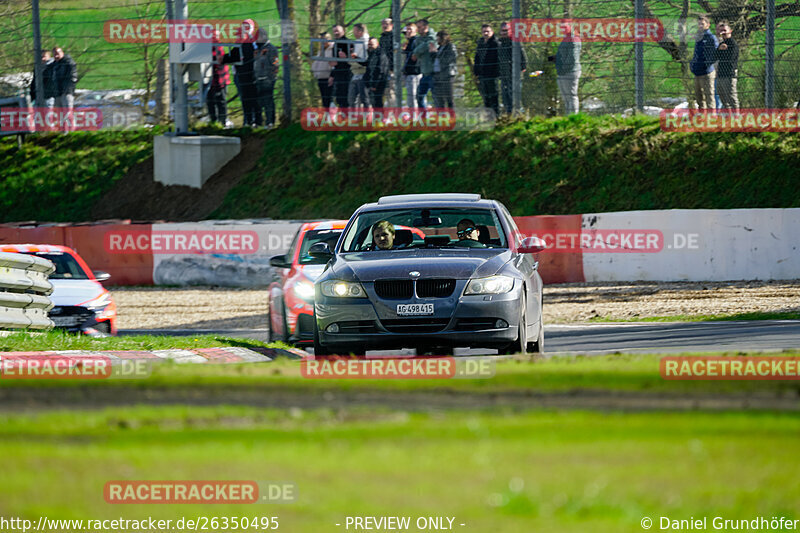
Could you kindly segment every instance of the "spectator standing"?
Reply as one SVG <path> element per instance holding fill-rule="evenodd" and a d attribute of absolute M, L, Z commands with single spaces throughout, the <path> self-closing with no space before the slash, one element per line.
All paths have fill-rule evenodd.
<path fill-rule="evenodd" d="M 733 38 L 730 24 L 726 21 L 722 21 L 717 24 L 717 33 L 719 37 L 719 44 L 716 50 L 716 58 L 718 61 L 716 78 L 718 94 L 721 100 L 722 108 L 726 109 L 739 110 L 739 104 L 737 87 L 739 47 L 735 39 Z"/>
<path fill-rule="evenodd" d="M 377 109 L 382 109 L 384 93 L 389 79 L 389 63 L 386 55 L 380 46 L 378 38 L 371 38 L 368 43 L 368 57 L 366 63 L 366 71 L 364 77 L 364 81 L 368 92 L 371 97 L 371 105 Z"/>
<path fill-rule="evenodd" d="M 350 82 L 348 93 L 348 100 L 350 107 L 356 108 L 359 102 L 365 107 L 371 106 L 371 100 L 367 92 L 363 77 L 366 72 L 366 61 L 369 38 L 369 35 L 364 24 L 358 23 L 353 26 L 354 38 L 357 42 L 353 46 L 350 57 L 354 59 L 362 58 L 362 61 L 352 63 L 351 67 L 353 75 Z"/>
<path fill-rule="evenodd" d="M 499 45 L 490 24 L 483 24 L 481 29 L 482 31 L 482 37 L 478 40 L 474 63 L 474 74 L 478 77 L 480 93 L 483 99 L 484 107 L 492 109 L 499 116 L 499 110 L 497 86 L 497 80 L 499 76 L 499 58 L 498 53 Z"/>
<path fill-rule="evenodd" d="M 418 61 L 421 76 L 417 91 L 417 103 L 420 108 L 426 108 L 426 96 L 428 92 L 433 89 L 433 63 L 437 48 L 436 39 L 429 27 L 428 19 L 421 19 L 416 22 L 419 34 L 414 43 L 412 58 Z"/>
<path fill-rule="evenodd" d="M 256 124 L 262 125 L 262 110 L 264 114 L 264 124 L 268 127 L 273 127 L 275 119 L 274 87 L 277 79 L 279 68 L 279 55 L 278 50 L 269 40 L 267 32 L 264 28 L 260 28 L 258 32 L 257 51 L 254 66 L 254 72 L 256 84 L 257 96 Z"/>
<path fill-rule="evenodd" d="M 393 83 L 394 75 L 394 50 L 393 21 L 391 18 L 384 18 L 381 23 L 382 27 L 382 32 L 379 39 L 379 45 L 388 59 L 389 69 L 389 76 L 387 83 L 386 97 L 392 106 L 394 104 L 395 94 Z"/>
<path fill-rule="evenodd" d="M 503 22 L 500 27 L 499 50 L 498 48 L 500 83 L 502 98 L 505 113 L 511 114 L 513 110 L 513 87 L 512 83 L 513 63 L 513 43 L 511 39 L 511 28 L 509 22 Z M 521 62 L 520 71 L 521 76 L 527 70 L 527 59 L 524 48 L 520 47 Z"/>
<path fill-rule="evenodd" d="M 221 64 L 224 56 L 224 50 L 222 46 L 212 45 L 212 74 L 208 92 L 206 96 L 206 102 L 209 114 L 209 118 L 211 122 L 219 122 L 225 127 L 227 123 L 227 87 L 230 83 L 229 66 Z M 215 32 L 215 41 L 218 42 L 219 38 L 219 32 Z"/>
<path fill-rule="evenodd" d="M 236 64 L 236 73 L 237 85 L 243 113 L 243 125 L 261 125 L 257 122 L 258 94 L 255 81 L 254 69 L 256 46 L 253 42 L 244 42 L 236 46 L 223 56 L 223 64 Z M 247 19 L 242 23 L 245 32 L 256 27 L 253 19 Z"/>
<path fill-rule="evenodd" d="M 580 60 L 581 50 L 581 43 L 579 37 L 573 34 L 571 22 L 566 22 L 561 26 L 565 36 L 559 45 L 555 56 L 549 56 L 549 60 L 555 61 L 558 88 L 564 105 L 566 114 L 578 113 L 580 109 L 578 92 L 580 79 L 582 72 Z"/>
<path fill-rule="evenodd" d="M 52 65 L 52 74 L 55 84 L 56 93 L 55 102 L 56 107 L 66 108 L 71 110 L 74 106 L 74 95 L 77 82 L 77 69 L 75 61 L 59 47 L 55 47 L 53 50 L 54 61 Z"/>
<path fill-rule="evenodd" d="M 329 108 L 331 104 L 333 91 L 331 85 L 329 85 L 329 80 L 331 73 L 331 65 L 329 61 L 321 60 L 315 60 L 312 64 L 311 69 L 314 76 L 317 81 L 322 101 L 323 108 Z M 331 37 L 327 31 L 320 34 L 320 38 L 326 39 L 326 42 L 321 44 L 321 49 L 320 56 L 328 58 L 333 58 L 334 54 L 334 43 L 330 41 Z"/>
<path fill-rule="evenodd" d="M 54 61 L 50 52 L 46 50 L 42 52 L 41 60 L 42 68 L 42 83 L 45 105 L 49 108 L 53 108 L 55 104 L 55 99 L 58 95 L 58 89 L 54 75 Z M 30 96 L 34 102 L 36 98 L 36 75 L 34 71 L 34 76 L 30 88 Z"/>
<path fill-rule="evenodd" d="M 407 96 L 408 107 L 415 108 L 417 104 L 416 94 L 422 75 L 417 60 L 412 58 L 415 45 L 417 28 L 415 23 L 410 23 L 403 31 L 407 39 L 404 49 L 405 57 L 405 63 L 403 69 L 404 80 Z"/>
<path fill-rule="evenodd" d="M 698 29 L 695 39 L 696 40 L 693 57 L 690 63 L 690 70 L 695 76 L 694 84 L 696 101 L 699 109 L 714 109 L 714 89 L 716 53 L 718 43 L 717 39 L 710 31 L 710 23 L 707 16 L 703 15 L 697 18 Z"/>
<path fill-rule="evenodd" d="M 435 56 L 433 70 L 434 86 L 433 91 L 434 103 L 436 108 L 454 108 L 453 87 L 453 83 L 454 79 L 457 74 L 457 54 L 455 46 L 452 42 L 449 34 L 446 30 L 442 30 L 437 33 L 438 49 Z"/>
<path fill-rule="evenodd" d="M 349 61 L 338 61 L 331 63 L 332 68 L 329 83 L 333 90 L 333 98 L 338 108 L 346 108 L 348 105 L 348 95 L 350 82 L 352 75 L 351 67 Z M 348 58 L 349 52 L 349 47 L 347 43 L 335 43 L 334 48 L 334 57 L 342 59 Z M 346 34 L 344 28 L 340 25 L 336 25 L 333 30 L 335 40 L 341 40 L 346 39 Z"/>

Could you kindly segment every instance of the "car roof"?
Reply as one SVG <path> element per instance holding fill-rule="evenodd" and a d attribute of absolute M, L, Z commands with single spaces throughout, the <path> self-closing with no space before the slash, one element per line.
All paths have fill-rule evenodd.
<path fill-rule="evenodd" d="M 366 211 L 379 210 L 389 208 L 397 208 L 410 207 L 414 208 L 429 207 L 433 208 L 440 207 L 456 207 L 467 208 L 471 207 L 488 208 L 493 208 L 497 206 L 495 200 L 484 199 L 478 194 L 448 193 L 433 193 L 429 194 L 413 194 L 389 196 L 382 197 L 375 203 L 364 204 L 359 210 Z"/>
<path fill-rule="evenodd" d="M 72 249 L 66 246 L 46 244 L 0 244 L 0 251 L 14 253 L 35 253 L 39 252 L 44 253 L 68 253 L 72 255 L 76 255 L 76 252 Z"/>
<path fill-rule="evenodd" d="M 343 230 L 348 222 L 347 220 L 331 220 L 327 221 L 322 221 L 310 222 L 304 223 L 301 229 L 302 231 L 317 230 Z"/>

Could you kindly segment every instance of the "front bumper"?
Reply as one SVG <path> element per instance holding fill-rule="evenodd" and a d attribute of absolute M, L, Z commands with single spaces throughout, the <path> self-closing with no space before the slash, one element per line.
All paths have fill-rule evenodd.
<path fill-rule="evenodd" d="M 54 322 L 55 328 L 64 330 L 75 333 L 100 334 L 105 334 L 116 335 L 116 322 L 115 317 L 105 315 L 88 308 L 80 306 L 54 306 L 49 313 L 49 318 Z"/>
<path fill-rule="evenodd" d="M 495 295 L 454 296 L 463 292 L 464 284 L 460 283 L 454 295 L 448 298 L 413 298 L 406 300 L 380 299 L 369 286 L 364 286 L 369 298 L 331 298 L 318 295 L 315 307 L 320 343 L 332 349 L 391 349 L 433 347 L 464 347 L 499 348 L 517 339 L 522 288 L 517 283 L 510 293 Z M 434 303 L 434 315 L 407 317 L 397 316 L 397 304 L 415 304 Z M 335 333 L 327 329 L 334 323 L 339 331 Z"/>

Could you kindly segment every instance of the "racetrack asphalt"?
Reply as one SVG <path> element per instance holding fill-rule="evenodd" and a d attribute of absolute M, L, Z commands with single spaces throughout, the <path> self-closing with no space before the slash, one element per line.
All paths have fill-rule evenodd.
<path fill-rule="evenodd" d="M 649 353 L 779 351 L 800 348 L 800 320 L 768 320 L 762 321 L 679 322 L 654 323 L 650 322 L 574 324 L 549 325 L 545 327 L 545 353 L 549 355 L 570 354 Z M 183 336 L 203 334 L 214 334 L 255 339 L 266 342 L 268 335 L 267 329 L 183 330 L 179 329 L 120 330 L 120 335 L 168 335 Z M 455 355 L 477 355 L 494 353 L 490 350 L 473 350 L 457 349 Z"/>

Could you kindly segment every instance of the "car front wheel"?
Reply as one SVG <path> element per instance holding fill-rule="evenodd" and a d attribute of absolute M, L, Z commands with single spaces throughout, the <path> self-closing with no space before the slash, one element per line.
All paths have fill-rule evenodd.
<path fill-rule="evenodd" d="M 499 355 L 511 355 L 526 352 L 528 347 L 527 335 L 526 302 L 525 296 L 523 295 L 520 300 L 520 315 L 517 339 L 498 351 Z"/>

